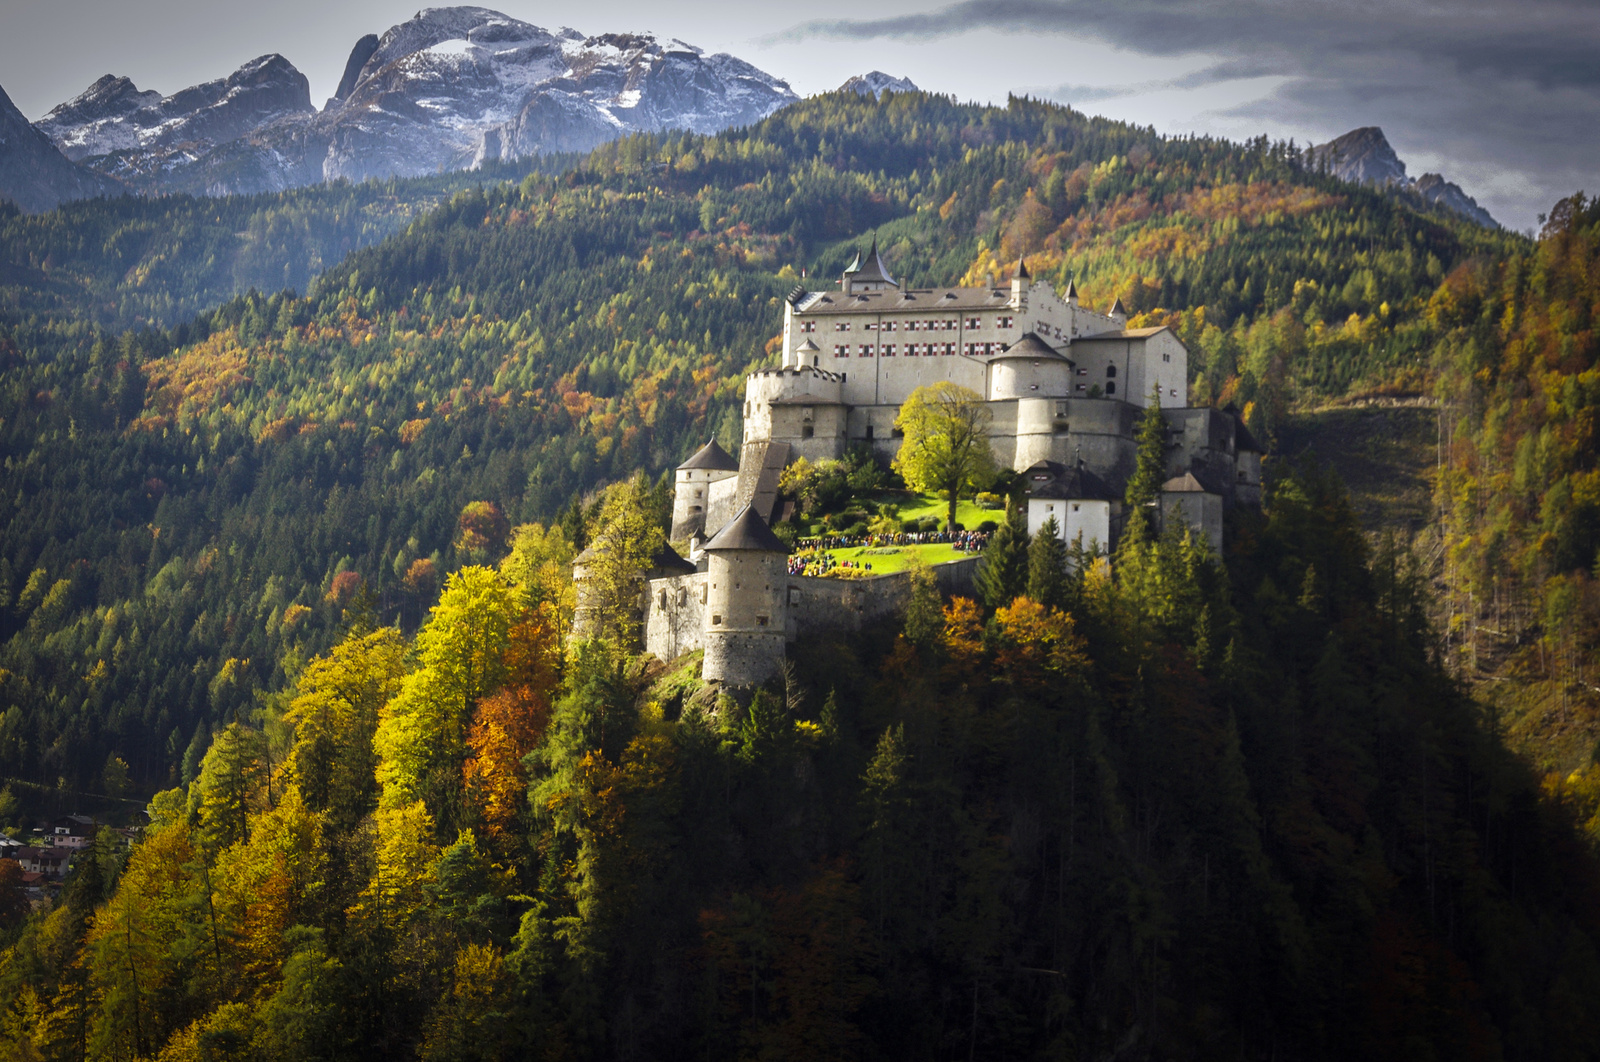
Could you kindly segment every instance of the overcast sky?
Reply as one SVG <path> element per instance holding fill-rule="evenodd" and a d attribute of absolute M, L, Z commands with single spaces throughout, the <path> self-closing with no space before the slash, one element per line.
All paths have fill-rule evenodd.
<path fill-rule="evenodd" d="M 511 0 L 495 9 L 551 29 L 568 23 L 586 34 L 643 29 L 745 58 L 807 94 L 835 87 L 849 75 L 877 68 L 963 100 L 1003 101 L 1008 92 L 1029 93 L 1172 133 L 1212 133 L 1239 139 L 1261 134 L 1318 143 L 1361 125 L 1380 125 L 1413 176 L 1434 170 L 1457 182 L 1506 225 L 1524 230 L 1558 198 L 1579 189 L 1600 193 L 1600 0 L 967 0 L 942 6 L 887 0 L 869 6 L 825 0 L 807 5 L 615 0 L 596 8 L 544 0 Z M 331 96 L 355 39 L 409 18 L 416 8 L 369 0 L 0 0 L 0 83 L 22 111 L 34 120 L 105 73 L 130 76 L 140 88 L 169 92 L 224 75 L 256 56 L 279 51 L 308 76 L 316 104 Z"/>

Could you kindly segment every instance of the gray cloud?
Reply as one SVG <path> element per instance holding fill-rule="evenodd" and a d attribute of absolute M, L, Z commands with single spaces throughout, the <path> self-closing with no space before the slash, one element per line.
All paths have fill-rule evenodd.
<path fill-rule="evenodd" d="M 1278 76 L 1290 79 L 1270 97 L 1227 112 L 1232 117 L 1252 117 L 1321 138 L 1358 125 L 1381 124 L 1404 159 L 1408 151 L 1438 158 L 1449 176 L 1517 228 L 1527 224 L 1557 196 L 1600 184 L 1600 137 L 1600 5 L 1572 0 L 1401 0 L 1391 3 L 1332 0 L 964 0 L 935 10 L 873 19 L 811 21 L 773 35 L 773 39 L 932 40 L 983 30 L 1088 38 L 1158 58 L 1202 54 L 1219 60 L 1202 71 L 1179 78 L 1118 86 L 1062 86 L 1042 93 L 1082 104 L 1166 89 L 1199 87 L 1231 78 Z"/>

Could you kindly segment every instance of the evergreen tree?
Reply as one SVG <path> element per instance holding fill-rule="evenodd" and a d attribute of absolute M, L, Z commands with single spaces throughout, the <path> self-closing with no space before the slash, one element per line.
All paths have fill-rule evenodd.
<path fill-rule="evenodd" d="M 1029 576 L 1029 538 L 1026 527 L 1026 517 L 1020 505 L 1008 501 L 1005 520 L 991 536 L 984 553 L 984 562 L 978 573 L 978 587 L 984 601 L 992 608 L 1002 607 L 1026 590 Z"/>
<path fill-rule="evenodd" d="M 1128 515 L 1125 533 L 1133 536 L 1136 542 L 1152 537 L 1155 531 L 1157 514 L 1154 506 L 1159 504 L 1160 489 L 1166 478 L 1166 422 L 1161 410 L 1159 388 L 1153 388 L 1150 401 L 1138 424 L 1136 468 L 1127 484 L 1125 498 Z"/>
<path fill-rule="evenodd" d="M 1054 515 L 1050 515 L 1028 547 L 1028 566 L 1027 593 L 1029 597 L 1048 608 L 1065 608 L 1067 603 L 1067 548 L 1059 533 L 1059 525 Z"/>

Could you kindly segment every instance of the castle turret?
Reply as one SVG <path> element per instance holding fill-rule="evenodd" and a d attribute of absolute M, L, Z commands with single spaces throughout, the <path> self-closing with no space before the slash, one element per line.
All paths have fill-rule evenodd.
<path fill-rule="evenodd" d="M 846 270 L 841 281 L 841 288 L 845 294 L 899 289 L 900 285 L 892 276 L 878 253 L 877 243 L 875 235 L 870 250 L 864 258 L 858 253 L 852 263 Z"/>
<path fill-rule="evenodd" d="M 787 549 L 750 505 L 746 506 L 703 547 L 707 560 L 703 679 L 733 686 L 756 685 L 778 674 L 782 667 L 787 626 Z"/>
<path fill-rule="evenodd" d="M 1114 299 L 1114 301 L 1107 315 L 1120 325 L 1126 326 L 1128 315 L 1119 297 Z"/>
<path fill-rule="evenodd" d="M 712 484 L 738 477 L 738 462 L 712 439 L 676 469 L 673 518 L 670 538 L 674 541 L 684 541 L 706 527 L 706 514 L 711 502 Z"/>
<path fill-rule="evenodd" d="M 1031 284 L 1031 275 L 1026 267 L 1024 259 L 1019 257 L 1010 281 L 1011 305 L 1022 311 L 1026 311 L 1026 293 Z"/>

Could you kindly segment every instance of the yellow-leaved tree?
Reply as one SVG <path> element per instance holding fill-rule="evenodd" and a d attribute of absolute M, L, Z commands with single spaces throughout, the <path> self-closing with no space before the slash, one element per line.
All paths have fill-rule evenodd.
<path fill-rule="evenodd" d="M 980 394 L 946 380 L 915 389 L 903 404 L 894 426 L 904 435 L 893 465 L 913 490 L 944 494 L 948 504 L 946 527 L 953 531 L 960 495 L 986 486 L 997 474 L 989 440 L 990 414 Z"/>
<path fill-rule="evenodd" d="M 415 647 L 421 666 L 405 678 L 399 691 L 381 712 L 374 743 L 379 759 L 377 777 L 381 787 L 380 806 L 393 810 L 422 801 L 442 837 L 451 837 L 466 824 L 461 791 L 462 768 L 467 756 L 467 731 L 479 701 L 506 684 L 505 654 L 511 628 L 519 612 L 518 594 L 502 574 L 486 567 L 469 566 L 451 575 L 427 624 L 416 636 Z"/>

